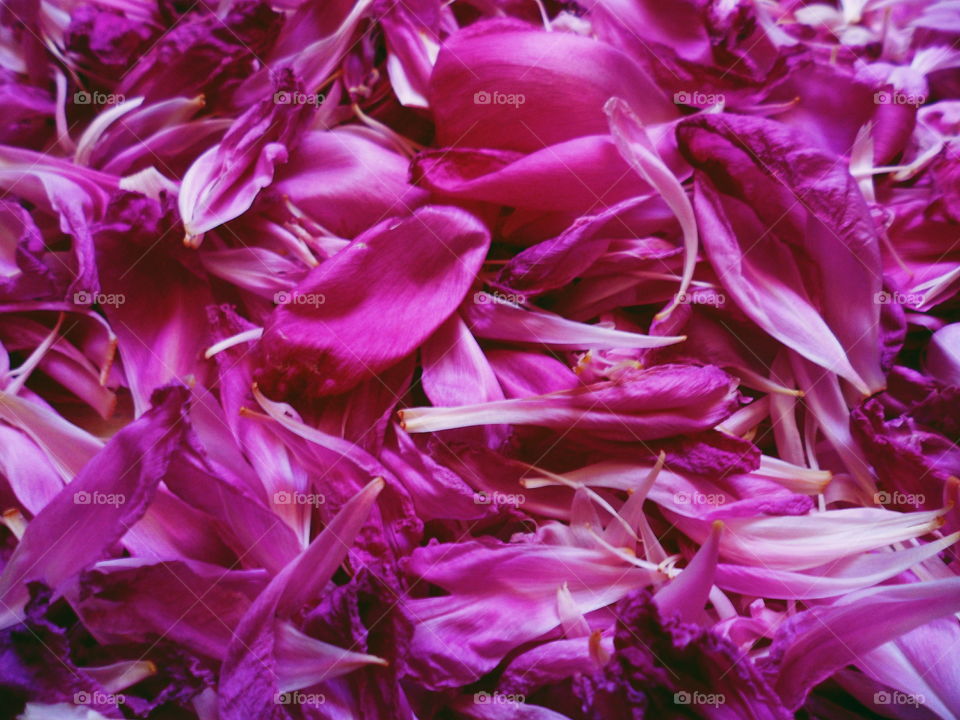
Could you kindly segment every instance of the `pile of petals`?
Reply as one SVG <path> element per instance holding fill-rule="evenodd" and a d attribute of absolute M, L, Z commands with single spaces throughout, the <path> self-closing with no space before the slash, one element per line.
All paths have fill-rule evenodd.
<path fill-rule="evenodd" d="M 621 720 L 960 719 L 960 69 L 960 3 L 952 0 L 77 0 L 7 0 L 0 8 L 0 712 L 2 720 Z"/>

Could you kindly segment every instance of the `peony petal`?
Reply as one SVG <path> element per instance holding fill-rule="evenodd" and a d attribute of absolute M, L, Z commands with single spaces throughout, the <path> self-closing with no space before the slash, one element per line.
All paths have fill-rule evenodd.
<path fill-rule="evenodd" d="M 283 395 L 307 386 L 322 395 L 341 393 L 401 360 L 442 324 L 462 301 L 480 266 L 490 241 L 487 231 L 471 215 L 453 208 L 427 207 L 406 219 L 385 221 L 367 231 L 339 253 L 312 271 L 272 315 L 261 342 L 264 360 L 261 381 L 268 390 Z M 376 285 L 367 285 L 365 278 L 377 277 Z"/>

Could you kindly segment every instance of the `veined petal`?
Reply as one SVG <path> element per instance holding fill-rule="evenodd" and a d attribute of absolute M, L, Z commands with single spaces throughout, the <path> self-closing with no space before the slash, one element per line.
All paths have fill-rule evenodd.
<path fill-rule="evenodd" d="M 452 428 L 502 423 L 535 425 L 556 429 L 576 429 L 616 440 L 645 440 L 705 429 L 718 423 L 731 412 L 737 400 L 736 383 L 723 372 L 711 367 L 699 368 L 688 366 L 659 366 L 643 371 L 636 371 L 617 382 L 602 383 L 536 397 L 505 400 L 454 408 L 412 408 L 399 411 L 402 426 L 409 432 L 432 432 Z"/>
<path fill-rule="evenodd" d="M 493 294 L 481 292 L 474 295 L 472 303 L 466 303 L 463 310 L 465 318 L 472 332 L 480 338 L 535 344 L 559 349 L 610 348 L 647 348 L 660 347 L 684 341 L 687 337 L 651 336 L 638 334 L 572 321 L 558 315 L 539 310 L 526 310 Z"/>
<path fill-rule="evenodd" d="M 813 362 L 849 380 L 861 392 L 868 395 L 884 386 L 879 364 L 878 301 L 882 278 L 877 232 L 860 193 L 849 173 L 829 156 L 798 143 L 790 130 L 766 119 L 715 114 L 685 121 L 677 130 L 683 152 L 695 169 L 695 207 L 707 254 L 725 286 L 742 310 L 767 332 Z"/>

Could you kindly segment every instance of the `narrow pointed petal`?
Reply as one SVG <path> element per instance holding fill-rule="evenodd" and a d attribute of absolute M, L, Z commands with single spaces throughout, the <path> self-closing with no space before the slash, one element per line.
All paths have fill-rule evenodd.
<path fill-rule="evenodd" d="M 386 661 L 376 656 L 345 650 L 305 635 L 288 622 L 282 621 L 278 624 L 276 647 L 276 671 L 278 678 L 278 692 L 283 693 L 308 687 L 326 680 L 330 680 L 370 664 L 387 665 Z"/>
<path fill-rule="evenodd" d="M 736 383 L 723 372 L 711 367 L 697 368 L 690 366 L 659 366 L 643 371 L 637 371 L 618 382 L 602 383 L 536 397 L 506 400 L 455 408 L 412 408 L 399 411 L 402 424 L 408 432 L 432 432 L 452 428 L 503 423 L 540 426 L 555 429 L 576 429 L 612 439 L 637 440 L 660 438 L 711 427 L 730 414 L 737 400 Z"/>
<path fill-rule="evenodd" d="M 687 566 L 673 579 L 655 593 L 654 600 L 664 618 L 674 613 L 684 622 L 696 622 L 703 617 L 704 609 L 714 583 L 714 575 L 716 571 L 719 554 L 720 537 L 723 531 L 723 522 L 714 522 L 710 535 Z"/>
<path fill-rule="evenodd" d="M 472 332 L 481 338 L 542 345 L 553 348 L 564 349 L 604 348 L 646 348 L 661 347 L 684 341 L 686 337 L 652 336 L 633 333 L 572 321 L 558 315 L 539 310 L 525 310 L 492 294 L 482 292 L 475 295 L 472 303 L 468 302 L 464 308 L 465 318 Z"/>
<path fill-rule="evenodd" d="M 288 620 L 309 601 L 316 600 L 319 592 L 329 581 L 347 554 L 384 485 L 383 480 L 375 479 L 343 507 L 326 527 L 301 554 L 287 565 L 260 594 L 241 621 L 232 640 L 222 669 L 219 693 L 219 712 L 222 720 L 246 720 L 251 717 L 274 718 L 282 717 L 275 700 L 281 681 L 278 653 L 283 620 Z M 329 655 L 325 645 L 319 657 Z"/>
<path fill-rule="evenodd" d="M 960 534 L 955 533 L 936 541 L 893 552 L 876 552 L 852 556 L 819 568 L 812 568 L 804 573 L 776 570 L 756 566 L 720 564 L 716 574 L 716 584 L 723 589 L 749 596 L 791 599 L 813 599 L 837 596 L 869 587 L 893 578 L 941 552 L 960 540 Z"/>

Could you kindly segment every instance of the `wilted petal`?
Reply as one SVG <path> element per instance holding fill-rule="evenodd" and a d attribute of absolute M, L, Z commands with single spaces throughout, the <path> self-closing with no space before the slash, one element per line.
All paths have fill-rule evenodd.
<path fill-rule="evenodd" d="M 187 427 L 183 418 L 185 393 L 183 389 L 172 388 L 157 394 L 155 408 L 119 432 L 83 469 L 70 485 L 66 487 L 34 518 L 0 577 L 0 595 L 7 610 L 2 625 L 6 627 L 18 621 L 27 598 L 26 583 L 37 579 L 56 590 L 67 580 L 98 559 L 117 542 L 146 510 L 167 468 L 171 453 L 177 448 Z"/>
<path fill-rule="evenodd" d="M 617 382 L 602 383 L 536 397 L 512 399 L 454 408 L 413 408 L 400 411 L 402 425 L 410 432 L 427 432 L 453 428 L 500 423 L 537 425 L 555 429 L 575 429 L 611 439 L 631 441 L 659 438 L 708 428 L 718 423 L 732 411 L 737 401 L 736 382 L 714 367 L 698 368 L 690 366 L 658 366 L 645 371 L 636 371 Z"/>
<path fill-rule="evenodd" d="M 879 295 L 882 277 L 877 233 L 854 179 L 829 156 L 798 143 L 788 129 L 764 119 L 719 114 L 685 121 L 678 130 L 682 150 L 695 169 L 695 206 L 707 254 L 725 286 L 741 309 L 767 332 L 813 362 L 849 380 L 866 395 L 884 387 L 879 365 Z"/>
<path fill-rule="evenodd" d="M 283 623 L 310 601 L 315 600 L 345 557 L 384 484 L 381 479 L 375 479 L 344 506 L 331 522 L 304 551 L 284 568 L 258 597 L 239 624 L 225 659 L 221 678 L 219 712 L 224 720 L 245 720 L 251 716 L 281 719 L 285 714 L 276 701 L 276 694 L 286 679 L 280 675 L 282 669 Z M 335 660 L 330 664 L 330 677 L 335 677 L 341 671 L 348 672 L 356 667 L 348 652 L 343 652 L 342 663 Z M 321 655 L 327 655 L 329 646 L 325 646 Z"/>
<path fill-rule="evenodd" d="M 184 176 L 178 200 L 188 243 L 198 245 L 205 232 L 237 217 L 249 208 L 260 190 L 272 182 L 276 166 L 288 161 L 288 148 L 305 122 L 309 105 L 276 102 L 276 96 L 268 96 L 260 101 L 237 119 L 220 143 L 201 155 Z M 301 92 L 301 87 L 291 72 L 287 71 L 276 79 L 275 93 Z"/>

